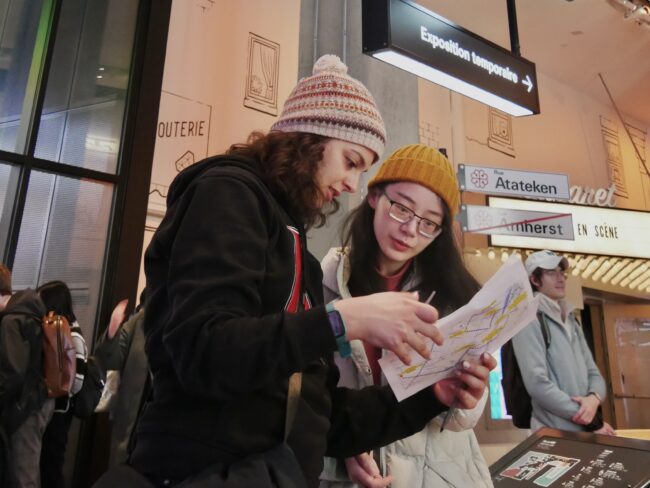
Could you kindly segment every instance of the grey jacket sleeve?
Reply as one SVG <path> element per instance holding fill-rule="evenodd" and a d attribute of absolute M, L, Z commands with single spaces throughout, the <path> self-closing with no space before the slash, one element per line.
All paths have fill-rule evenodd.
<path fill-rule="evenodd" d="M 557 416 L 570 420 L 578 412 L 579 404 L 571 400 L 570 396 L 558 388 L 549 376 L 546 346 L 543 338 L 540 322 L 536 319 L 513 338 L 513 347 L 526 389 L 535 403 L 543 409 L 548 411 Z"/>
<path fill-rule="evenodd" d="M 606 386 L 603 378 L 593 358 L 591 351 L 588 346 L 585 339 L 582 327 L 576 326 L 578 336 L 585 360 L 588 372 L 588 379 L 589 383 L 588 392 L 594 392 L 599 396 L 602 402 L 606 396 Z"/>

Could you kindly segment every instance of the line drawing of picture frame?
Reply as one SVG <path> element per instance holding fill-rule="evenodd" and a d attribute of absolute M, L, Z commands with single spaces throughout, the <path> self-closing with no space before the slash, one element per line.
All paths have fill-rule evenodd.
<path fill-rule="evenodd" d="M 249 31 L 249 43 L 247 73 L 244 102 L 244 106 L 275 116 L 278 114 L 277 100 L 279 71 L 280 45 L 253 33 Z"/>
<path fill-rule="evenodd" d="M 489 107 L 488 116 L 489 127 L 488 146 L 509 156 L 514 157 L 515 155 L 513 136 L 512 117 L 508 114 L 492 107 Z"/>

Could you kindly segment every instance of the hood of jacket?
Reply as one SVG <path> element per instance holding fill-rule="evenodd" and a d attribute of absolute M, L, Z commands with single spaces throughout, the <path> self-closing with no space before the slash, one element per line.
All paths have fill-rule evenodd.
<path fill-rule="evenodd" d="M 564 324 L 569 316 L 575 308 L 569 302 L 564 299 L 556 300 L 550 298 L 542 293 L 535 293 L 540 295 L 539 310 L 547 316 L 559 324 Z"/>
<path fill-rule="evenodd" d="M 45 306 L 39 296 L 34 290 L 27 289 L 14 293 L 7 303 L 7 305 L 3 313 L 7 315 L 10 314 L 23 314 L 36 316 L 40 318 L 46 314 Z"/>
<path fill-rule="evenodd" d="M 254 173 L 257 177 L 261 179 L 261 175 L 258 164 L 255 160 L 237 155 L 220 155 L 200 161 L 182 170 L 174 179 L 170 187 L 167 198 L 167 206 L 168 208 L 182 196 L 192 182 L 214 167 L 221 166 L 239 167 Z"/>
<path fill-rule="evenodd" d="M 290 217 L 294 224 L 302 228 L 302 222 L 291 210 L 291 206 L 286 195 L 270 187 L 263 176 L 260 170 L 260 162 L 251 158 L 233 154 L 234 155 L 220 155 L 203 160 L 186 168 L 177 175 L 171 183 L 167 198 L 167 208 L 170 208 L 175 202 L 179 200 L 192 183 L 214 168 L 219 167 L 236 167 L 244 169 L 255 175 L 258 179 L 262 181 L 279 204 Z"/>

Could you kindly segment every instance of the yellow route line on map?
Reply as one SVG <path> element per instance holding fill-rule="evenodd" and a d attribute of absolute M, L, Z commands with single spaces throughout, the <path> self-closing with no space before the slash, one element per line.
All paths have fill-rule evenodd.
<path fill-rule="evenodd" d="M 508 306 L 508 311 L 511 311 L 517 306 L 524 300 L 525 300 L 527 296 L 527 292 L 523 292 L 514 299 L 512 303 Z"/>

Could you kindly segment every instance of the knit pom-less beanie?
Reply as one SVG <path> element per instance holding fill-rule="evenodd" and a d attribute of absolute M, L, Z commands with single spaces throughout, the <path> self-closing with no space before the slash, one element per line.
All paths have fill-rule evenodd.
<path fill-rule="evenodd" d="M 383 162 L 374 178 L 368 184 L 368 188 L 383 182 L 392 182 L 405 181 L 417 183 L 429 189 L 441 197 L 447 205 L 452 217 L 457 213 L 460 200 L 460 194 L 456 177 L 451 163 L 445 156 L 435 149 L 422 144 L 415 144 L 402 147 L 397 150 Z"/>
<path fill-rule="evenodd" d="M 373 97 L 364 85 L 347 74 L 347 67 L 336 55 L 323 55 L 314 65 L 313 74 L 300 80 L 285 102 L 281 115 L 271 127 L 270 131 L 313 133 L 359 144 L 372 150 L 376 155 L 376 160 L 380 158 L 384 149 L 386 134 L 384 123 Z"/>

